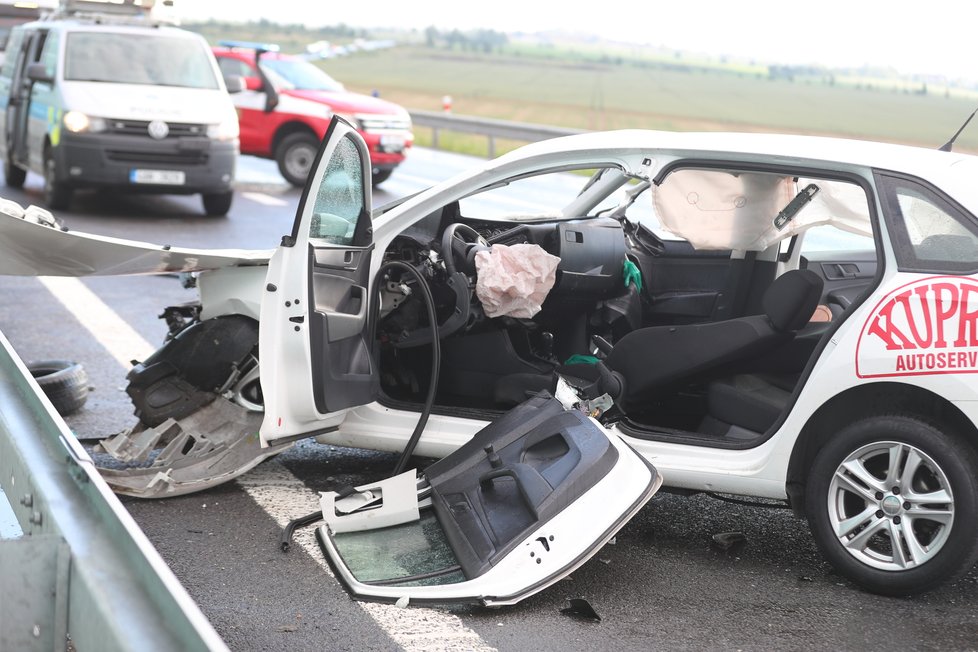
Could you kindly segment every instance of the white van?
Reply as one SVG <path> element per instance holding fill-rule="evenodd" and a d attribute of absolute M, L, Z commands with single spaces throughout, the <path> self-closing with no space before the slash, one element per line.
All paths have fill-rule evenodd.
<path fill-rule="evenodd" d="M 64 3 L 60 10 L 46 18 L 13 28 L 9 39 L 6 59 L 0 69 L 0 149 L 7 186 L 22 187 L 28 169 L 44 176 L 44 199 L 51 209 L 67 209 L 74 189 L 107 187 L 134 192 L 201 194 L 207 215 L 226 215 L 233 198 L 232 185 L 239 148 L 237 115 L 226 90 L 241 90 L 241 79 L 229 80 L 227 89 L 207 42 L 200 36 L 156 21 L 141 5 L 103 5 L 113 13 L 86 11 L 100 2 Z"/>

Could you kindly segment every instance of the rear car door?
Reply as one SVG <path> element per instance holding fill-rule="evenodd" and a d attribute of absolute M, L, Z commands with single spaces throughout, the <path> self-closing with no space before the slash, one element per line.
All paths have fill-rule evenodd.
<path fill-rule="evenodd" d="M 301 198 L 292 230 L 271 257 L 261 307 L 259 351 L 266 413 L 260 435 L 266 443 L 290 437 L 322 433 L 340 425 L 347 409 L 370 402 L 376 397 L 379 375 L 372 357 L 367 329 L 370 288 L 369 270 L 373 248 L 371 218 L 370 169 L 368 150 L 362 138 L 349 123 L 335 117 L 330 125 Z"/>

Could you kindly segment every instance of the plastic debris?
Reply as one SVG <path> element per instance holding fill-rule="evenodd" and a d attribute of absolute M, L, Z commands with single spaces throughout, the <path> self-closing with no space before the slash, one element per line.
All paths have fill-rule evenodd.
<path fill-rule="evenodd" d="M 569 606 L 565 608 L 561 609 L 561 613 L 576 619 L 584 620 L 594 622 L 600 622 L 601 618 L 587 600 L 578 598 L 568 599 Z"/>

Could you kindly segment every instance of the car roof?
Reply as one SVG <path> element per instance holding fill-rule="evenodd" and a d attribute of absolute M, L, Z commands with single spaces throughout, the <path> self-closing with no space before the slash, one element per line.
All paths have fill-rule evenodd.
<path fill-rule="evenodd" d="M 622 130 L 603 132 L 590 132 L 543 141 L 526 146 L 497 159 L 499 165 L 503 165 L 516 159 L 576 150 L 603 150 L 639 153 L 661 151 L 685 158 L 704 158 L 721 162 L 726 154 L 739 162 L 776 163 L 788 166 L 809 166 L 836 169 L 858 167 L 893 171 L 928 179 L 970 194 L 976 193 L 971 188 L 978 177 L 978 157 L 966 153 L 948 152 L 912 146 L 833 137 L 756 133 L 697 132 L 672 132 L 648 130 Z"/>

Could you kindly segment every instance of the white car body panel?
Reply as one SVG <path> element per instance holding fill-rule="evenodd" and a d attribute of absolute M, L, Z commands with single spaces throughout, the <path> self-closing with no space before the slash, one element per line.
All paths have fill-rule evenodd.
<path fill-rule="evenodd" d="M 623 131 L 577 135 L 533 144 L 435 186 L 383 214 L 374 221 L 375 250 L 383 251 L 398 233 L 433 210 L 507 176 L 567 163 L 610 163 L 638 171 L 649 152 L 655 156 L 645 173 L 654 176 L 672 161 L 683 159 L 767 163 L 831 170 L 858 175 L 870 183 L 872 168 L 898 171 L 933 181 L 949 192 L 969 210 L 978 214 L 978 190 L 971 181 L 978 172 L 978 159 L 967 155 L 891 145 L 829 138 L 757 134 L 688 133 Z M 0 215 L 0 273 L 81 275 L 162 273 L 246 266 L 243 270 L 228 269 L 202 284 L 202 291 L 221 285 L 219 303 L 207 306 L 207 316 L 231 312 L 252 315 L 266 280 L 254 265 L 267 264 L 270 251 L 164 250 L 158 246 L 53 229 Z M 662 471 L 668 485 L 783 498 L 785 474 L 794 441 L 812 413 L 835 394 L 873 380 L 856 378 L 852 365 L 860 332 L 876 298 L 870 300 L 831 338 L 797 402 L 778 432 L 758 447 L 745 450 L 727 450 L 624 438 Z M 268 424 L 262 430 L 284 438 L 312 427 L 340 429 L 318 436 L 322 442 L 399 451 L 416 423 L 417 413 L 371 403 L 320 420 L 316 412 L 307 410 L 303 424 L 282 425 Z M 433 414 L 418 447 L 419 455 L 442 456 L 457 448 L 486 422 Z M 969 382 L 951 374 L 900 379 L 957 402 L 970 417 L 978 414 Z M 877 222 L 881 258 L 888 270 L 875 298 L 920 276 L 896 272 L 892 248 L 883 223 Z M 309 405 L 308 384 L 299 373 L 279 381 L 263 376 L 275 392 Z M 283 274 L 273 259 L 269 267 L 269 279 Z M 300 345 L 290 356 L 297 360 L 309 354 Z M 371 274 L 381 265 L 380 255 L 371 262 Z M 58 251 L 57 257 L 36 256 L 41 251 Z M 235 295 L 245 297 L 238 305 Z"/>

